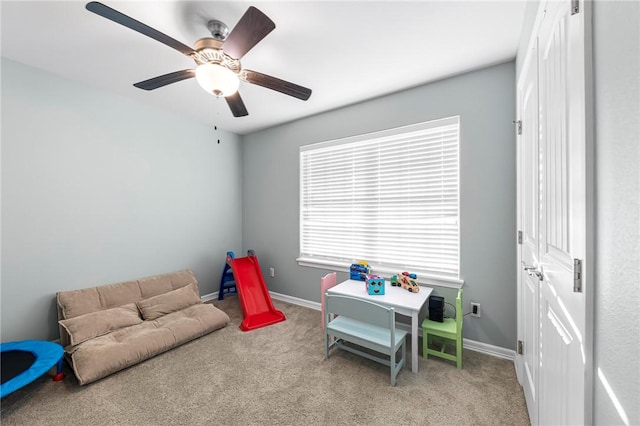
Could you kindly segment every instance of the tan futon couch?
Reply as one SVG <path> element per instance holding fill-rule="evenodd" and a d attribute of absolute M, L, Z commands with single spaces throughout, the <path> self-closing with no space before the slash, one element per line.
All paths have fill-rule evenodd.
<path fill-rule="evenodd" d="M 87 384 L 228 325 L 229 319 L 227 314 L 210 304 L 202 304 L 197 281 L 191 269 L 177 272 L 130 281 L 71 291 L 57 292 L 57 301 L 61 343 L 65 348 L 65 353 L 80 384 Z"/>

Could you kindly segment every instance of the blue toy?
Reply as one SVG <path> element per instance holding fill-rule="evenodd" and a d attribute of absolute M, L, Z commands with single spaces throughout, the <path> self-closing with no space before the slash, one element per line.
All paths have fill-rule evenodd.
<path fill-rule="evenodd" d="M 351 264 L 350 269 L 350 279 L 355 280 L 366 281 L 367 277 L 371 272 L 371 269 L 368 263 L 362 261 L 358 263 Z"/>
<path fill-rule="evenodd" d="M 366 280 L 366 288 L 369 295 L 385 295 L 385 279 L 377 275 L 367 275 Z"/>

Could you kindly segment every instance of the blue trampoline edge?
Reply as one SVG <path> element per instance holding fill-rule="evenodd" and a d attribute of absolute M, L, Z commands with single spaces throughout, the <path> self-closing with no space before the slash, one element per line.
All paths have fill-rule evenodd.
<path fill-rule="evenodd" d="M 35 340 L 27 340 L 3 343 L 0 343 L 0 352 L 17 351 L 22 351 L 29 352 L 34 355 L 36 359 L 30 367 L 11 379 L 0 385 L 0 399 L 23 387 L 29 384 L 46 373 L 57 365 L 57 373 L 53 380 L 60 380 L 65 376 L 62 374 L 64 350 L 62 346 L 54 342 Z"/>

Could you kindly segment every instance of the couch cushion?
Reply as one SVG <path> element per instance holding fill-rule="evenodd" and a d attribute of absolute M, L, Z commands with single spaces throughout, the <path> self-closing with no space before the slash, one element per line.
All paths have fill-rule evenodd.
<path fill-rule="evenodd" d="M 137 282 L 131 281 L 127 282 L 117 283 L 97 287 L 102 304 L 106 308 L 110 308 L 134 302 L 142 298 L 143 297 Z"/>
<path fill-rule="evenodd" d="M 180 345 L 189 341 L 226 326 L 229 321 L 228 315 L 211 304 L 198 304 L 164 316 L 152 321 L 145 321 L 137 325 L 117 330 L 108 334 L 89 340 L 73 348 L 70 354 L 73 370 L 81 385 L 89 383 Z"/>
<path fill-rule="evenodd" d="M 195 286 L 195 292 L 199 295 L 198 283 L 192 271 L 188 269 L 171 273 L 149 277 L 138 280 L 138 285 L 140 289 L 141 295 L 139 299 L 152 297 L 164 293 L 192 284 Z"/>
<path fill-rule="evenodd" d="M 183 309 L 201 303 L 197 290 L 192 283 L 187 286 L 148 298 L 140 300 L 136 303 L 142 315 L 145 320 L 154 320 L 160 317 Z"/>
<path fill-rule="evenodd" d="M 71 345 L 77 345 L 87 340 L 104 335 L 115 330 L 138 324 L 142 322 L 137 306 L 133 302 L 119 307 L 93 312 L 59 321 L 59 324 L 65 329 L 69 336 Z"/>
<path fill-rule="evenodd" d="M 72 367 L 80 385 L 89 383 L 163 352 L 175 346 L 175 338 L 169 329 L 157 328 L 153 321 L 145 321 L 140 324 L 113 332 L 84 342 L 71 350 Z"/>
<path fill-rule="evenodd" d="M 93 312 L 111 308 L 134 302 L 142 298 L 140 290 L 137 281 L 130 281 L 77 290 L 67 291 L 57 293 L 57 302 L 62 315 L 62 319 L 67 319 Z"/>
<path fill-rule="evenodd" d="M 208 303 L 202 303 L 200 304 L 191 306 L 179 311 L 158 318 L 153 322 L 160 328 L 165 328 L 171 330 L 176 339 L 177 345 L 194 339 L 194 334 L 198 337 L 209 332 L 227 325 L 230 319 L 225 312 Z"/>

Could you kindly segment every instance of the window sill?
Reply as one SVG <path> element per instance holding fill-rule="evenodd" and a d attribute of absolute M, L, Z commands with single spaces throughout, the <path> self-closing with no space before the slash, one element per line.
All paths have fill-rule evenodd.
<path fill-rule="evenodd" d="M 328 269 L 333 271 L 349 273 L 350 264 L 339 262 L 331 261 L 324 259 L 317 259 L 301 257 L 296 259 L 299 266 L 310 267 L 322 269 Z M 423 274 L 417 273 L 419 282 L 420 285 L 442 287 L 458 289 L 464 285 L 464 280 L 428 274 Z M 386 268 L 376 268 L 372 267 L 372 273 L 379 275 L 387 279 L 398 272 L 397 270 L 393 270 Z"/>

